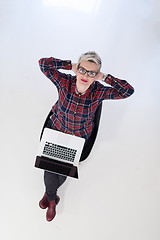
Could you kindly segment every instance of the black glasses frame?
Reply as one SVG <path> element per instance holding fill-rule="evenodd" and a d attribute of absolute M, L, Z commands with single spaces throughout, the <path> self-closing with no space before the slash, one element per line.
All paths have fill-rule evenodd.
<path fill-rule="evenodd" d="M 93 78 L 99 73 L 97 72 L 92 71 L 88 70 L 87 70 L 84 68 L 80 66 L 78 68 L 80 74 L 86 75 L 85 74 L 87 73 L 88 76 L 92 78 Z M 80 71 L 81 68 L 83 71 L 83 73 L 81 72 Z"/>

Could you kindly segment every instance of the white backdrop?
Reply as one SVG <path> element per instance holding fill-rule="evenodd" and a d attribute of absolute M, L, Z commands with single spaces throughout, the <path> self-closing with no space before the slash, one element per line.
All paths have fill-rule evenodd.
<path fill-rule="evenodd" d="M 160 131 L 159 124 L 160 120 L 159 95 L 160 82 L 159 78 L 160 52 L 160 5 L 158 0 L 90 0 L 86 1 L 72 0 L 45 0 L 0 0 L 0 74 L 1 92 L 0 96 L 1 122 L 0 126 L 1 130 L 1 147 L 0 188 L 1 192 L 0 203 L 0 235 L 2 240 L 24 239 L 58 239 L 117 240 L 159 240 L 160 236 L 159 220 L 160 216 L 160 156 L 158 147 Z M 43 177 L 43 171 L 34 167 L 35 156 L 37 151 L 41 129 L 47 115 L 57 98 L 57 92 L 55 86 L 39 71 L 38 60 L 42 57 L 48 57 L 52 56 L 63 59 L 70 59 L 76 63 L 80 54 L 89 50 L 96 50 L 101 57 L 103 62 L 102 71 L 127 80 L 135 89 L 134 95 L 124 100 L 104 102 L 100 127 L 97 139 L 91 154 L 87 161 L 80 166 L 80 180 L 68 179 L 59 192 L 61 201 L 57 209 L 57 217 L 49 224 L 45 219 L 45 211 L 39 208 L 38 203 L 44 192 Z"/>

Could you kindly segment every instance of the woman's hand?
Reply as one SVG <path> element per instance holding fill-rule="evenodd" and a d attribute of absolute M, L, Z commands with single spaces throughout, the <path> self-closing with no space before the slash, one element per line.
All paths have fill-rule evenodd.
<path fill-rule="evenodd" d="M 71 69 L 76 75 L 77 68 L 77 64 L 73 63 L 72 65 L 72 69 Z"/>
<path fill-rule="evenodd" d="M 101 72 L 100 72 L 96 75 L 95 80 L 103 80 L 104 82 L 104 80 L 107 75 L 108 74 L 105 74 Z"/>

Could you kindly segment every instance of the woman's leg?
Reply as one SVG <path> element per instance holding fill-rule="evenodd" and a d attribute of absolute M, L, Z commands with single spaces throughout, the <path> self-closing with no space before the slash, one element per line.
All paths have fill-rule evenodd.
<path fill-rule="evenodd" d="M 44 173 L 44 181 L 46 189 L 47 196 L 49 201 L 55 200 L 56 198 L 57 191 L 60 186 L 64 183 L 67 177 L 65 176 L 60 175 L 46 171 Z"/>

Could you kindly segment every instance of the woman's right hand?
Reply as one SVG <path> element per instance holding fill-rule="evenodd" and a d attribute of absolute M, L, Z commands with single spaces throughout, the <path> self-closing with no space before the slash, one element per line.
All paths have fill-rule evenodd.
<path fill-rule="evenodd" d="M 72 69 L 71 69 L 76 75 L 77 69 L 77 64 L 73 63 L 72 65 Z"/>

